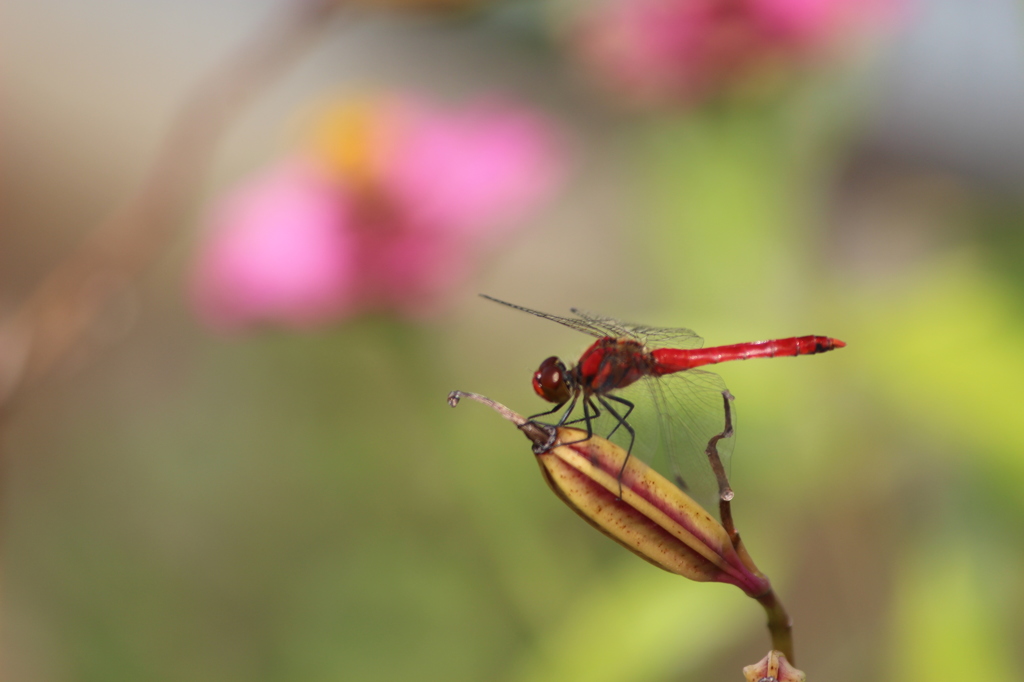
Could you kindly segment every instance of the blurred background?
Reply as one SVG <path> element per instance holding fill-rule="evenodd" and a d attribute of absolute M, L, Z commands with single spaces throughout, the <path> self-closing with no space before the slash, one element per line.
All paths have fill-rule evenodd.
<path fill-rule="evenodd" d="M 760 607 L 731 586 L 692 583 L 646 564 L 589 528 L 546 489 L 523 435 L 479 405 L 446 406 L 452 388 L 482 392 L 527 415 L 546 409 L 530 388 L 530 374 L 548 354 L 573 359 L 588 343 L 576 332 L 483 301 L 478 292 L 561 315 L 573 306 L 650 324 L 692 327 L 712 345 L 806 334 L 834 335 L 849 346 L 827 356 L 722 365 L 740 417 L 732 470 L 737 526 L 795 620 L 797 663 L 814 680 L 1024 679 L 1024 425 L 1024 22 L 1018 1 L 927 0 L 874 7 L 870 15 L 827 3 L 725 1 L 735 14 L 690 16 L 673 0 L 619 0 L 601 5 L 550 0 L 498 0 L 463 8 L 364 6 L 340 12 L 315 45 L 230 123 L 177 235 L 142 279 L 92 326 L 85 352 L 74 352 L 5 422 L 0 519 L 0 675 L 6 680 L 451 680 L 734 680 L 770 646 Z M 529 174 L 551 176 L 511 227 L 459 257 L 467 272 L 422 300 L 381 289 L 295 323 L 277 308 L 221 321 L 201 304 L 208 281 L 195 274 L 225 194 L 303 147 L 314 103 L 410 92 L 449 111 L 494 95 L 542 117 L 557 139 Z M 138 183 L 190 88 L 290 6 L 288 1 L 7 0 L 2 12 L 0 311 L 7 315 Z"/>

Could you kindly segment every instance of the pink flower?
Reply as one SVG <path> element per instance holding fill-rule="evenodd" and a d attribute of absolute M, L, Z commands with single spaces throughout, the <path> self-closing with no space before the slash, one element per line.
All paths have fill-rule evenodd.
<path fill-rule="evenodd" d="M 194 277 L 194 298 L 199 312 L 206 322 L 219 327 L 232 327 L 251 322 L 276 321 L 303 327 L 327 317 L 342 314 L 352 306 L 357 266 L 353 247 L 356 240 L 346 226 L 350 212 L 343 192 L 313 164 L 303 159 L 290 159 L 244 185 L 225 198 L 211 220 L 212 229 L 199 260 Z"/>
<path fill-rule="evenodd" d="M 339 320 L 363 310 L 382 310 L 417 316 L 433 312 L 474 272 L 480 260 L 550 194 L 563 175 L 563 150 L 550 124 L 538 115 L 518 107 L 489 101 L 451 112 L 414 100 L 395 98 L 329 109 L 320 119 L 307 151 L 233 193 L 214 214 L 210 236 L 203 248 L 193 286 L 197 306 L 206 320 L 223 328 L 264 321 L 299 327 Z"/>
<path fill-rule="evenodd" d="M 692 102 L 738 86 L 781 63 L 792 63 L 809 56 L 870 23 L 889 21 L 902 0 L 608 0 L 582 18 L 574 43 L 584 62 L 602 79 L 642 103 Z"/>
<path fill-rule="evenodd" d="M 466 234 L 497 228 L 509 228 L 548 193 L 560 174 L 561 164 L 553 153 L 557 147 L 548 123 L 532 112 L 494 102 L 478 103 L 458 112 L 446 112 L 421 105 L 415 108 L 416 115 L 408 119 L 402 154 L 393 154 L 384 170 L 383 181 L 409 213 L 409 219 L 427 231 Z"/>
<path fill-rule="evenodd" d="M 832 42 L 841 40 L 844 34 L 854 33 L 872 26 L 882 26 L 896 22 L 905 4 L 904 0 L 755 0 L 753 9 L 767 35 L 773 36 L 793 48 L 821 48 Z"/>
<path fill-rule="evenodd" d="M 611 1 L 586 17 L 578 33 L 577 47 L 583 59 L 598 75 L 615 88 L 624 90 L 641 100 L 682 97 L 686 98 L 701 88 L 704 37 L 709 30 L 697 4 L 659 0 Z"/>

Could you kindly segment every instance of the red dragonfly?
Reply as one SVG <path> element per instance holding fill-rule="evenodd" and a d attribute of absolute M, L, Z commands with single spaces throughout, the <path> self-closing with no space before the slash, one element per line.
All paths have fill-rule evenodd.
<path fill-rule="evenodd" d="M 653 403 L 644 419 L 657 421 L 656 434 L 647 436 L 643 452 L 660 452 L 668 458 L 674 470 L 667 473 L 683 483 L 681 467 L 689 468 L 686 485 L 700 502 L 707 502 L 719 488 L 711 489 L 710 467 L 704 453 L 711 438 L 722 433 L 728 418 L 726 401 L 732 399 L 719 375 L 696 368 L 728 361 L 753 358 L 810 355 L 845 347 L 844 341 L 815 335 L 702 348 L 703 338 L 686 328 L 660 328 L 624 323 L 611 318 L 571 309 L 575 317 L 560 317 L 480 295 L 489 300 L 563 325 L 597 338 L 571 368 L 555 355 L 544 360 L 533 376 L 533 388 L 541 398 L 556 405 L 551 410 L 533 415 L 530 419 L 553 414 L 565 407 L 556 426 L 584 422 L 588 440 L 595 432 L 594 423 L 605 410 L 614 424 L 607 438 L 611 438 L 621 427 L 628 435 L 627 453 L 631 453 L 638 432 L 629 421 L 637 403 L 618 394 L 638 384 L 646 389 L 635 393 L 637 400 Z M 732 437 L 718 444 L 724 460 L 731 449 Z M 578 404 L 582 402 L 583 416 L 569 421 Z"/>

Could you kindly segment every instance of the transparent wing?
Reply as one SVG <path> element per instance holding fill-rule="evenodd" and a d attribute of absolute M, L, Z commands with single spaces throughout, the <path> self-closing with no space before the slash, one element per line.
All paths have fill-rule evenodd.
<path fill-rule="evenodd" d="M 718 482 L 707 457 L 706 450 L 711 439 L 725 430 L 726 413 L 723 392 L 727 391 L 724 381 L 716 374 L 699 370 L 689 370 L 658 378 L 646 378 L 627 388 L 611 394 L 633 403 L 636 407 L 627 419 L 637 434 L 632 453 L 671 480 L 682 484 L 687 493 L 714 515 L 718 514 Z M 735 440 L 734 435 L 717 441 L 717 450 L 727 473 Z M 617 423 L 613 417 L 603 413 L 594 431 L 603 437 L 608 436 Z M 611 439 L 625 449 L 629 444 L 629 433 L 619 427 Z M 736 421 L 734 402 L 729 401 L 734 434 Z M 610 405 L 622 415 L 625 407 L 620 404 L 610 400 Z"/>
<path fill-rule="evenodd" d="M 558 323 L 589 335 L 599 338 L 610 335 L 614 336 L 617 334 L 610 334 L 607 330 L 587 319 L 568 318 L 558 316 L 527 308 L 500 300 L 484 294 L 479 294 L 483 298 L 532 315 Z"/>
<path fill-rule="evenodd" d="M 687 349 L 701 348 L 704 340 L 692 330 L 685 328 L 663 328 L 624 322 L 605 316 L 573 308 L 571 312 L 595 328 L 600 329 L 608 336 L 631 338 L 641 342 L 650 349 L 668 347 Z"/>
<path fill-rule="evenodd" d="M 549 320 L 592 336 L 600 338 L 607 336 L 632 338 L 642 343 L 650 349 L 668 347 L 687 349 L 701 348 L 704 340 L 689 328 L 663 328 L 622 322 L 613 318 L 572 308 L 571 312 L 577 317 L 573 318 L 557 316 L 503 301 L 484 294 L 479 294 L 483 298 L 538 317 Z"/>

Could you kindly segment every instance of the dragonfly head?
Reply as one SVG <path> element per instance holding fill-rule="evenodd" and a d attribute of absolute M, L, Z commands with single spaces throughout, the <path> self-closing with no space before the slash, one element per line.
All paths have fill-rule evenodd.
<path fill-rule="evenodd" d="M 571 378 L 564 364 L 559 358 L 552 356 L 543 361 L 533 377 L 533 387 L 536 393 L 546 401 L 554 403 L 563 403 L 569 400 L 572 394 L 572 390 L 570 384 Z"/>

